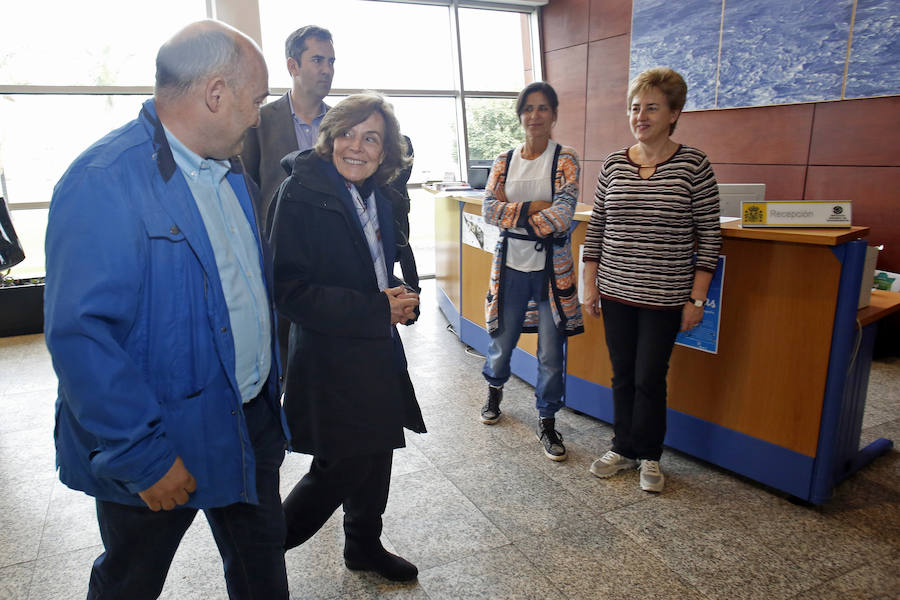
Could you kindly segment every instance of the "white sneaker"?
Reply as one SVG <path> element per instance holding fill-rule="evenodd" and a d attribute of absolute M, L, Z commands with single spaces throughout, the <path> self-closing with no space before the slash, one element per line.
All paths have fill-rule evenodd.
<path fill-rule="evenodd" d="M 642 459 L 640 462 L 640 485 L 642 490 L 650 492 L 661 492 L 664 487 L 665 478 L 660 469 L 658 461 Z"/>
<path fill-rule="evenodd" d="M 590 472 L 594 475 L 600 478 L 608 478 L 620 471 L 628 469 L 634 469 L 637 465 L 637 461 L 632 459 L 627 458 L 611 450 L 605 453 L 602 457 L 594 461 L 590 468 Z"/>

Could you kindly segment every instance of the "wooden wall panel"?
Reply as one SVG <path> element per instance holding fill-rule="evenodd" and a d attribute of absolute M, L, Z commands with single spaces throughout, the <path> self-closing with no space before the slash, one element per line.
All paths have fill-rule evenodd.
<path fill-rule="evenodd" d="M 900 134 L 900 96 L 855 100 L 816 104 L 814 125 L 812 133 L 812 146 L 809 160 L 810 164 L 821 165 L 900 166 L 900 153 L 895 150 Z"/>
<path fill-rule="evenodd" d="M 590 17 L 589 40 L 593 41 L 630 33 L 632 18 L 632 0 L 591 0 L 590 7 Z"/>
<path fill-rule="evenodd" d="M 542 32 L 543 48 L 545 52 L 573 46 L 588 42 L 590 0 L 554 0 L 542 8 Z"/>
<path fill-rule="evenodd" d="M 558 119 L 553 131 L 553 139 L 563 144 L 574 147 L 580 156 L 584 155 L 585 139 L 585 117 L 587 58 L 587 45 L 583 45 L 550 52 L 545 55 L 546 79 L 555 89 L 559 98 Z"/>
<path fill-rule="evenodd" d="M 604 160 L 607 155 L 634 142 L 629 126 L 626 106 L 629 36 L 619 36 L 590 44 L 588 56 L 587 113 L 586 118 L 585 145 L 586 149 L 584 158 L 588 160 Z"/>
<path fill-rule="evenodd" d="M 871 227 L 867 240 L 872 245 L 886 245 L 878 257 L 878 268 L 894 272 L 900 272 L 900 191 L 900 167 L 838 167 L 810 166 L 806 189 L 806 200 L 851 200 L 853 204 L 853 224 Z"/>
<path fill-rule="evenodd" d="M 594 195 L 596 188 L 597 178 L 602 167 L 602 161 L 582 161 L 582 181 L 579 202 L 593 206 L 594 200 Z"/>
<path fill-rule="evenodd" d="M 702 149 L 713 163 L 776 164 L 806 165 L 807 161 L 814 108 L 811 104 L 740 109 L 687 112 L 680 117 L 677 129 L 673 136 L 674 140 Z"/>
<path fill-rule="evenodd" d="M 758 165 L 713 163 L 713 168 L 719 183 L 766 183 L 766 200 L 799 200 L 804 198 L 804 188 L 807 168 L 803 166 L 789 165 Z"/>

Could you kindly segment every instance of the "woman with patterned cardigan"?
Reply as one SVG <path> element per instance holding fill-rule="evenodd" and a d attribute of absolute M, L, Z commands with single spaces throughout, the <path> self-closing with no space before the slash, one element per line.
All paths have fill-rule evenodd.
<path fill-rule="evenodd" d="M 693 328 L 702 320 L 708 290 L 717 262 L 721 244 L 717 182 L 705 153 L 670 139 L 686 100 L 687 87 L 682 77 L 670 68 L 660 67 L 641 72 L 630 84 L 627 99 L 631 130 L 638 143 L 608 155 L 599 174 L 593 212 L 587 228 L 584 250 L 585 307 L 592 317 L 602 316 L 613 373 L 614 435 L 612 449 L 594 462 L 589 470 L 597 477 L 605 478 L 639 466 L 641 489 L 661 493 L 665 482 L 659 465 L 666 428 L 666 379 L 668 364 L 677 333 Z"/>
<path fill-rule="evenodd" d="M 499 420 L 503 386 L 510 376 L 510 359 L 521 332 L 538 332 L 538 377 L 535 391 L 538 422 L 537 434 L 547 456 L 554 461 L 566 460 L 566 451 L 561 435 L 555 430 L 555 414 L 564 405 L 564 344 L 566 336 L 583 332 L 583 321 L 578 300 L 569 233 L 578 195 L 579 162 L 575 150 L 552 141 L 550 135 L 557 118 L 558 99 L 554 89 L 545 82 L 535 82 L 524 88 L 518 96 L 516 110 L 526 135 L 524 144 L 499 156 L 493 163 L 482 211 L 485 221 L 499 227 L 502 233 L 495 249 L 486 306 L 486 325 L 492 339 L 482 372 L 489 385 L 488 398 L 481 411 L 481 422 L 492 425 Z"/>

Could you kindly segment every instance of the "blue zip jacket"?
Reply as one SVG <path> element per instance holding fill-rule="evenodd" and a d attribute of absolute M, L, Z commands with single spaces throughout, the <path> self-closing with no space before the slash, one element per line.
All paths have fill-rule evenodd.
<path fill-rule="evenodd" d="M 59 381 L 55 435 L 60 481 L 101 500 L 143 506 L 138 494 L 164 476 L 178 455 L 198 482 L 187 506 L 205 508 L 241 502 L 257 503 L 254 457 L 235 376 L 235 357 L 229 315 L 207 231 L 183 175 L 178 171 L 151 99 L 146 102 L 138 118 L 105 136 L 76 159 L 53 190 L 46 239 L 45 337 Z M 256 190 L 235 160 L 228 180 L 260 242 L 251 199 Z M 272 332 L 272 368 L 262 395 L 286 430 L 279 402 L 277 336 Z M 261 265 L 271 299 L 271 265 L 266 244 L 260 246 Z"/>

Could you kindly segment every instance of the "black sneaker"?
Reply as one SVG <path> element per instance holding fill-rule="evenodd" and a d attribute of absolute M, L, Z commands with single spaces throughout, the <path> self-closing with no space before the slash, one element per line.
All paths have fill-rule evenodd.
<path fill-rule="evenodd" d="M 543 444 L 545 455 L 552 460 L 557 461 L 563 461 L 567 459 L 567 454 L 561 434 L 555 430 L 555 418 L 539 418 L 539 424 L 537 434 L 539 440 Z"/>
<path fill-rule="evenodd" d="M 500 418 L 502 414 L 499 408 L 500 403 L 502 399 L 502 387 L 489 386 L 489 390 L 488 397 L 481 411 L 480 419 L 482 423 L 489 425 L 495 424 Z"/>

